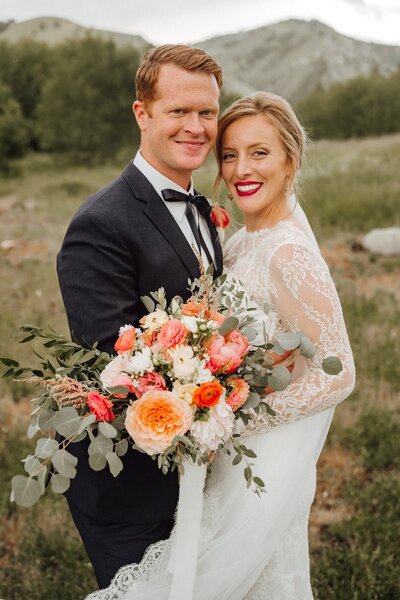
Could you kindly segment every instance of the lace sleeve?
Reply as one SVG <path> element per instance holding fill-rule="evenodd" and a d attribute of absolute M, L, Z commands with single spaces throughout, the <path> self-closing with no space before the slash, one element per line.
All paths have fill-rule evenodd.
<path fill-rule="evenodd" d="M 337 404 L 346 398 L 354 388 L 355 374 L 353 358 L 343 318 L 340 302 L 327 266 L 321 256 L 302 245 L 287 243 L 277 248 L 271 257 L 269 267 L 269 288 L 271 300 L 285 329 L 293 331 L 300 330 L 314 343 L 317 354 L 312 360 L 307 360 L 307 366 L 302 375 L 290 383 L 284 391 L 270 394 L 267 400 L 276 413 L 274 417 L 266 415 L 254 416 L 247 428 L 247 433 L 266 431 L 275 426 L 314 414 Z M 343 364 L 343 370 L 339 375 L 331 376 L 325 373 L 320 366 L 322 359 L 330 355 L 338 356 Z"/>

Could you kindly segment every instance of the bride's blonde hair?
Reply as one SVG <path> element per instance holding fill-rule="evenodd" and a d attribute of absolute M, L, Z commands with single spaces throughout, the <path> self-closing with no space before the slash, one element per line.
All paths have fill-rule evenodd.
<path fill-rule="evenodd" d="M 287 197 L 294 191 L 298 195 L 297 174 L 302 164 L 307 137 L 306 133 L 289 102 L 280 96 L 269 92 L 258 92 L 252 95 L 239 99 L 229 106 L 222 114 L 219 120 L 217 137 L 214 150 L 218 165 L 218 172 L 214 184 L 214 194 L 216 195 L 222 179 L 222 142 L 225 131 L 232 123 L 246 116 L 252 116 L 263 115 L 275 129 L 283 145 L 291 168 L 287 188 Z"/>

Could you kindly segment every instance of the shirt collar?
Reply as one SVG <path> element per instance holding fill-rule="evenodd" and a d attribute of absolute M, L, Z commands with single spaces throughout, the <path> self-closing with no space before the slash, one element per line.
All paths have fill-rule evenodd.
<path fill-rule="evenodd" d="M 183 188 L 162 174 L 146 161 L 139 150 L 138 150 L 135 157 L 132 162 L 142 173 L 147 178 L 158 194 L 162 198 L 161 191 L 168 188 L 188 194 L 194 194 L 193 180 L 191 179 L 189 191 Z M 182 201 L 182 203 L 173 203 L 176 205 L 182 205 L 184 213 L 185 205 Z"/>

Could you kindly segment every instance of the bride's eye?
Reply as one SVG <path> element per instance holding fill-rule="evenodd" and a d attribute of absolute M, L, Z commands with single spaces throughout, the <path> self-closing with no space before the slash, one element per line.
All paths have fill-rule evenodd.
<path fill-rule="evenodd" d="M 263 157 L 268 156 L 269 152 L 267 150 L 263 149 L 257 149 L 253 151 L 253 156 L 259 157 Z"/>

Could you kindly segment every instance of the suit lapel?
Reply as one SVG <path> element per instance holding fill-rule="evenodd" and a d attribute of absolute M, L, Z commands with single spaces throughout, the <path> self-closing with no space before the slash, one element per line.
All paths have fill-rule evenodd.
<path fill-rule="evenodd" d="M 200 273 L 198 261 L 186 238 L 182 232 L 179 226 L 161 199 L 145 176 L 141 172 L 133 163 L 129 163 L 122 175 L 136 197 L 147 205 L 144 211 L 146 215 L 175 250 L 178 256 L 190 274 L 194 278 L 199 277 Z"/>

